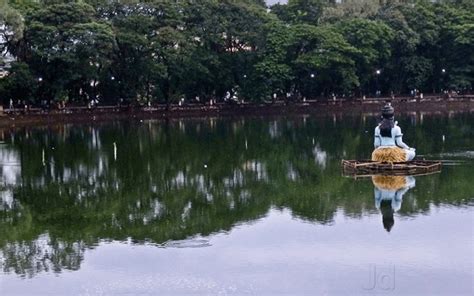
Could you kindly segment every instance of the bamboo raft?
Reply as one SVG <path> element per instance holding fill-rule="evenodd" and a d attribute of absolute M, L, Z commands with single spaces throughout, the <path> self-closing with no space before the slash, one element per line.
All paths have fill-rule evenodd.
<path fill-rule="evenodd" d="M 342 160 L 343 174 L 349 176 L 357 176 L 359 177 L 373 175 L 407 176 L 412 175 L 421 175 L 435 173 L 441 171 L 442 164 L 441 161 L 425 160 L 417 160 L 405 162 L 394 162 L 392 163 L 367 160 Z"/>

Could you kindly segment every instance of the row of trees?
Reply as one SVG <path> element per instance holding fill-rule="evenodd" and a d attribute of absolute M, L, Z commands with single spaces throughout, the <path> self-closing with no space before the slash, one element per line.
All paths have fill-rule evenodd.
<path fill-rule="evenodd" d="M 0 51 L 6 56 L 14 57 L 8 76 L 0 80 L 0 95 L 4 103 L 20 100 L 36 104 L 50 100 L 84 102 L 94 100 L 107 104 L 122 102 L 156 102 L 171 103 L 182 99 L 204 102 L 235 97 L 254 101 L 269 100 L 275 97 L 310 98 L 335 94 L 351 96 L 372 95 L 379 90 L 384 93 L 407 93 L 414 88 L 431 93 L 446 89 L 471 90 L 473 82 L 474 52 L 474 4 L 471 0 L 419 1 L 346 0 L 342 2 L 326 0 L 289 0 L 287 4 L 276 4 L 268 9 L 262 0 L 182 0 L 155 0 L 143 1 L 87 0 L 79 1 L 57 0 L 0 0 Z"/>

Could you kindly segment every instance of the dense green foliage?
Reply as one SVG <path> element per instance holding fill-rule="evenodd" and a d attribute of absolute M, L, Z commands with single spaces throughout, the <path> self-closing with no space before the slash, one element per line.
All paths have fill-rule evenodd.
<path fill-rule="evenodd" d="M 405 94 L 416 88 L 424 92 L 439 92 L 446 89 L 471 91 L 474 78 L 474 5 L 472 1 L 441 1 L 415 0 L 409 1 L 347 0 L 338 4 L 329 0 L 289 0 L 287 5 L 276 4 L 267 10 L 263 1 L 253 0 L 182 0 L 117 1 L 111 0 L 66 1 L 62 0 L 1 0 L 0 5 L 0 51 L 16 59 L 7 78 L 0 80 L 0 96 L 5 105 L 12 99 L 36 103 L 54 101 L 88 102 L 96 99 L 105 104 L 124 102 L 143 103 L 150 102 L 173 103 L 183 98 L 188 102 L 222 101 L 234 95 L 242 99 L 255 101 L 270 100 L 275 93 L 280 97 L 302 98 L 327 97 L 333 93 L 348 96 L 372 95 L 378 90 L 386 94 Z"/>
<path fill-rule="evenodd" d="M 263 217 L 272 209 L 287 209 L 297 218 L 313 223 L 333 223 L 335 214 L 343 212 L 345 216 L 356 218 L 377 213 L 374 203 L 374 188 L 369 177 L 356 180 L 341 176 L 340 158 L 366 158 L 371 151 L 372 141 L 365 131 L 374 129 L 375 118 L 350 117 L 340 118 L 330 116 L 323 118 L 301 118 L 272 120 L 252 119 L 218 120 L 214 119 L 169 121 L 121 122 L 100 125 L 64 126 L 36 129 L 29 128 L 1 133 L 4 144 L 0 155 L 2 184 L 0 188 L 0 257 L 4 270 L 33 275 L 44 270 L 79 269 L 84 249 L 93 247 L 103 240 L 161 243 L 230 230 L 236 225 Z M 472 151 L 465 151 L 474 145 L 474 119 L 470 114 L 446 117 L 398 118 L 407 135 L 405 140 L 433 158 L 460 158 L 467 161 L 461 165 L 444 167 L 440 174 L 418 177 L 416 186 L 405 195 L 399 216 L 414 216 L 428 213 L 438 206 L 465 206 L 473 204 Z M 441 140 L 444 134 L 448 137 L 446 143 Z M 465 154 L 449 155 L 463 150 Z M 381 224 L 377 230 L 384 231 Z"/>

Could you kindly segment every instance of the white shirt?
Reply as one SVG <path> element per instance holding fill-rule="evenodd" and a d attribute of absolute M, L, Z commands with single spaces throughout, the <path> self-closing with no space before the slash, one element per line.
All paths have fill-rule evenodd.
<path fill-rule="evenodd" d="M 404 149 L 409 149 L 409 146 L 404 143 L 402 139 L 403 133 L 402 135 L 401 129 L 397 124 L 397 122 L 395 122 L 394 126 L 391 130 L 391 137 L 385 137 L 381 136 L 380 131 L 380 125 L 375 128 L 374 137 L 374 147 L 377 148 L 381 146 L 397 146 Z"/>
<path fill-rule="evenodd" d="M 394 211 L 398 211 L 401 207 L 403 197 L 406 192 L 410 189 L 416 187 L 416 181 L 414 177 L 410 176 L 405 176 L 405 186 L 397 190 L 393 190 L 378 188 L 375 184 L 374 189 L 375 205 L 377 209 L 379 209 L 382 201 L 387 200 L 391 201 L 391 206 Z"/>

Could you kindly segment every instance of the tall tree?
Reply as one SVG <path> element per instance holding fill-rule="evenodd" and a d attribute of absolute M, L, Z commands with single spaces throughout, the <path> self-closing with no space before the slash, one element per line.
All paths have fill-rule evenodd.
<path fill-rule="evenodd" d="M 374 89 L 369 86 L 375 86 L 374 83 L 382 68 L 389 60 L 392 52 L 391 46 L 394 36 L 393 30 L 382 22 L 358 18 L 344 20 L 337 24 L 337 27 L 349 43 L 359 51 L 355 58 L 356 63 L 357 75 L 359 78 L 362 93 L 371 93 Z"/>
<path fill-rule="evenodd" d="M 4 55 L 11 54 L 14 46 L 23 36 L 24 24 L 23 18 L 21 14 L 15 9 L 10 6 L 7 0 L 0 0 L 0 63 Z"/>
<path fill-rule="evenodd" d="M 109 65 L 114 44 L 114 36 L 110 26 L 95 19 L 95 9 L 86 3 L 74 3 L 56 4 L 44 7 L 32 14 L 28 14 L 26 20 L 27 26 L 23 42 L 22 54 L 17 57 L 21 60 L 28 63 L 36 75 L 41 78 L 42 88 L 44 98 L 60 100 L 64 100 L 70 97 L 77 99 L 83 98 L 96 99 L 96 88 L 99 83 L 99 78 Z"/>
<path fill-rule="evenodd" d="M 309 96 L 313 96 L 318 93 L 326 96 L 332 93 L 349 93 L 354 88 L 359 87 L 360 83 L 356 73 L 354 57 L 359 53 L 359 50 L 349 44 L 339 32 L 332 26 L 317 27 L 309 25 L 299 25 L 294 27 L 295 41 L 290 50 L 296 55 L 292 65 L 296 75 L 295 87 L 301 91 L 302 95 Z"/>
<path fill-rule="evenodd" d="M 295 23 L 318 24 L 328 1 L 326 0 L 289 0 L 287 4 L 277 4 L 272 7 L 272 11 L 282 20 L 288 23 Z"/>

